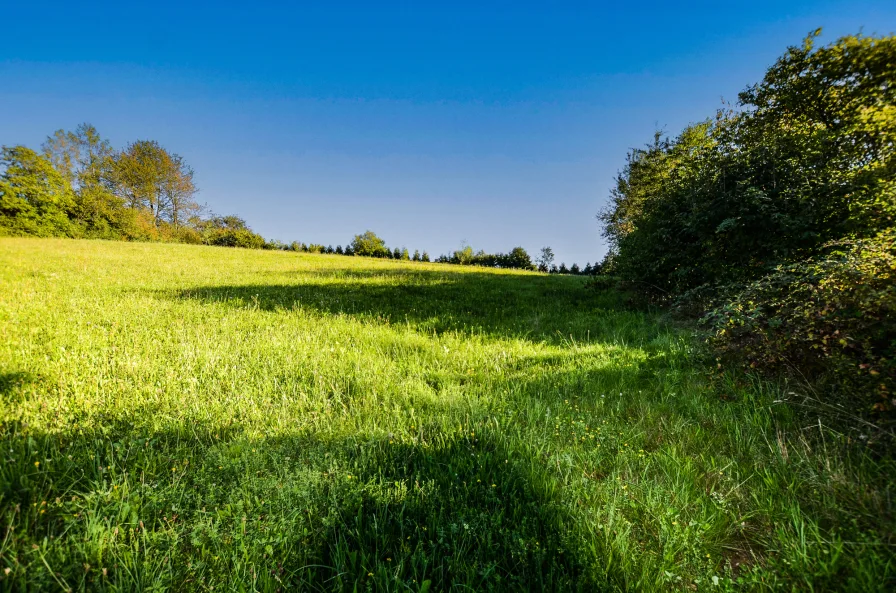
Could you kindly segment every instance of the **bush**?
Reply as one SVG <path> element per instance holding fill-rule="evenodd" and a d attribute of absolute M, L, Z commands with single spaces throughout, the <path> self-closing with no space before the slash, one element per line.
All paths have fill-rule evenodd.
<path fill-rule="evenodd" d="M 208 245 L 248 248 L 253 249 L 260 249 L 264 247 L 265 241 L 263 237 L 247 229 L 214 229 L 207 232 L 204 238 L 204 242 Z"/>
<path fill-rule="evenodd" d="M 190 227 L 182 227 L 177 230 L 175 235 L 178 242 L 189 244 L 202 244 L 203 240 L 202 235 L 197 229 Z"/>
<path fill-rule="evenodd" d="M 779 266 L 774 272 L 749 284 L 728 303 L 711 311 L 703 319 L 714 330 L 710 341 L 722 357 L 762 371 L 783 371 L 814 380 L 833 388 L 824 392 L 848 398 L 850 405 L 877 413 L 882 419 L 892 421 L 896 402 L 893 395 L 896 381 L 896 232 L 892 228 L 870 239 L 830 243 L 823 254 L 799 263 Z"/>

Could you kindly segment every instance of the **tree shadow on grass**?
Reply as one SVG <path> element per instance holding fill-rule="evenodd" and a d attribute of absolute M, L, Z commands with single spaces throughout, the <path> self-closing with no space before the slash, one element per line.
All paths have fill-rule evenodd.
<path fill-rule="evenodd" d="M 57 587 L 139 589 L 153 587 L 187 590 L 252 583 L 257 590 L 418 590 L 429 580 L 434 591 L 458 587 L 476 590 L 596 590 L 576 552 L 574 525 L 538 477 L 527 473 L 532 464 L 506 452 L 495 438 L 463 432 L 400 439 L 390 435 L 354 434 L 333 438 L 307 433 L 251 439 L 235 428 L 197 426 L 169 431 L 149 431 L 112 417 L 93 422 L 97 429 L 79 429 L 60 434 L 38 433 L 16 422 L 0 426 L 0 445 L 10 453 L 0 472 L 0 515 L 7 527 L 0 558 L 15 565 L 0 585 L 29 590 Z"/>
<path fill-rule="evenodd" d="M 205 286 L 179 291 L 176 298 L 268 311 L 306 310 L 326 315 L 347 315 L 383 323 L 410 323 L 420 331 L 437 333 L 453 332 L 553 343 L 566 341 L 572 333 L 577 341 L 599 341 L 622 332 L 634 340 L 657 331 L 655 321 L 626 310 L 623 296 L 613 291 L 596 292 L 587 290 L 573 279 L 534 275 L 519 275 L 470 272 L 371 270 L 337 270 L 323 272 L 303 272 L 294 283 Z"/>
<path fill-rule="evenodd" d="M 6 373 L 0 373 L 0 398 L 7 400 L 18 398 L 23 387 L 35 381 L 35 377 L 29 373 L 21 372 L 8 372 Z"/>

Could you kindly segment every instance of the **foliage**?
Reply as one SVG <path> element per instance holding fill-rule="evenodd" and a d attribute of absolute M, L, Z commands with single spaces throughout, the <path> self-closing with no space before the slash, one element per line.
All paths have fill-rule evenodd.
<path fill-rule="evenodd" d="M 784 395 L 773 383 L 710 382 L 688 336 L 652 314 L 625 309 L 615 292 L 584 292 L 579 278 L 478 267 L 457 267 L 261 250 L 223 250 L 201 246 L 0 238 L 0 589 L 15 591 L 94 590 L 105 591 L 424 591 L 707 591 L 744 590 L 887 591 L 895 577 L 893 459 L 876 456 L 822 426 L 810 430 L 776 401 Z"/>
<path fill-rule="evenodd" d="M 489 254 L 482 250 L 475 253 L 470 245 L 465 245 L 460 249 L 455 251 L 449 256 L 441 255 L 437 261 L 459 265 L 470 265 L 497 268 L 532 270 L 536 269 L 530 257 L 523 247 L 516 247 L 506 254 L 501 253 Z"/>
<path fill-rule="evenodd" d="M 193 215 L 199 211 L 199 206 L 194 199 L 196 188 L 193 182 L 194 172 L 178 154 L 170 153 L 154 141 L 137 141 L 129 145 L 115 158 L 112 173 L 114 191 L 132 209 L 146 209 L 151 213 L 157 227 L 163 222 L 169 223 L 176 229 L 182 225 Z"/>
<path fill-rule="evenodd" d="M 4 227 L 7 233 L 43 236 L 72 236 L 76 234 L 76 229 L 68 215 L 75 205 L 74 193 L 67 179 L 54 169 L 50 161 L 24 146 L 2 147 L 0 154 L 0 166 L 4 167 L 0 180 L 0 226 Z"/>
<path fill-rule="evenodd" d="M 725 356 L 754 368 L 793 370 L 816 377 L 837 377 L 839 390 L 846 391 L 848 407 L 858 404 L 883 416 L 896 408 L 896 262 L 896 231 L 890 229 L 871 239 L 838 242 L 828 245 L 828 251 L 805 261 L 779 266 L 774 272 L 749 284 L 727 303 L 710 312 L 703 320 L 713 328 L 712 344 Z"/>
<path fill-rule="evenodd" d="M 759 278 L 776 265 L 809 256 L 827 242 L 851 235 L 868 237 L 892 225 L 896 199 L 896 69 L 896 38 L 851 36 L 817 49 L 811 35 L 800 48 L 792 48 L 767 71 L 763 81 L 740 94 L 741 111 L 720 111 L 714 120 L 690 126 L 672 141 L 657 134 L 652 145 L 632 152 L 611 196 L 610 207 L 600 215 L 611 248 L 613 272 L 663 301 L 702 286 L 717 287 Z"/>
<path fill-rule="evenodd" d="M 353 255 L 371 257 L 389 257 L 389 249 L 385 246 L 385 241 L 369 230 L 364 233 L 355 236 L 351 244 L 352 251 Z"/>
<path fill-rule="evenodd" d="M 536 262 L 538 270 L 542 272 L 549 272 L 554 261 L 554 255 L 553 250 L 548 246 L 546 246 L 541 249 L 540 254 Z"/>
<path fill-rule="evenodd" d="M 650 146 L 631 152 L 611 194 L 610 207 L 599 215 L 612 250 L 602 268 L 651 301 L 674 304 L 678 311 L 701 314 L 715 304 L 710 317 L 717 333 L 713 342 L 726 358 L 738 357 L 759 370 L 774 371 L 784 366 L 813 383 L 823 377 L 825 397 L 854 396 L 849 407 L 868 409 L 870 393 L 878 410 L 890 409 L 892 344 L 896 337 L 896 327 L 885 320 L 890 311 L 893 279 L 884 267 L 887 238 L 896 210 L 896 37 L 847 36 L 825 47 L 815 47 L 818 30 L 799 47 L 792 47 L 767 71 L 762 81 L 739 94 L 739 110 L 720 110 L 714 119 L 690 126 L 672 140 L 657 134 Z M 834 243 L 841 244 L 842 251 L 829 252 Z"/>
<path fill-rule="evenodd" d="M 251 249 L 261 249 L 265 247 L 265 241 L 263 237 L 247 229 L 233 230 L 235 229 L 214 229 L 206 232 L 203 236 L 203 242 L 208 245 L 231 247 L 237 247 Z"/>

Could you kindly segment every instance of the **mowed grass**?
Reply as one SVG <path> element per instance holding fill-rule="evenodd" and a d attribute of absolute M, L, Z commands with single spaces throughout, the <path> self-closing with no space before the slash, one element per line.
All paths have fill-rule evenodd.
<path fill-rule="evenodd" d="M 896 585 L 892 461 L 847 442 L 820 423 L 792 414 L 777 386 L 736 378 L 711 380 L 695 354 L 694 337 L 648 313 L 627 310 L 619 294 L 586 291 L 580 278 L 357 258 L 174 245 L 2 238 L 0 258 L 0 588 L 6 590 L 344 591 L 675 590 L 777 589 L 883 591 Z"/>

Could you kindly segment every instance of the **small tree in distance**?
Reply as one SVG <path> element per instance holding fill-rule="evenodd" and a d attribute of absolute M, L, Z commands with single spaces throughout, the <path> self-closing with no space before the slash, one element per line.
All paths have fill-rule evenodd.
<path fill-rule="evenodd" d="M 541 249 L 540 256 L 535 260 L 539 271 L 547 273 L 551 271 L 554 259 L 554 254 L 552 250 L 549 246 L 546 246 Z"/>
<path fill-rule="evenodd" d="M 383 240 L 370 230 L 362 234 L 355 236 L 350 246 L 354 255 L 372 257 L 388 257 L 390 253 Z"/>

